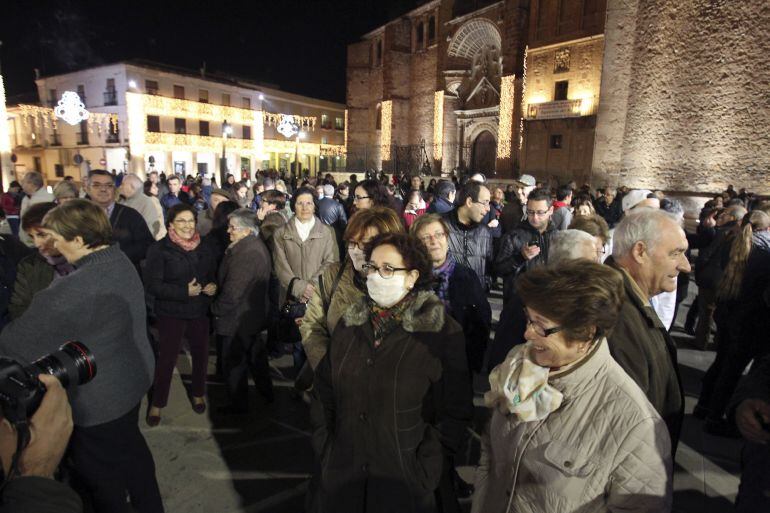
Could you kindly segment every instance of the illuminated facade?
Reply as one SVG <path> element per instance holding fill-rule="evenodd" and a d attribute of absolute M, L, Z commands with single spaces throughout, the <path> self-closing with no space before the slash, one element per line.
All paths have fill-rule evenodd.
<path fill-rule="evenodd" d="M 505 0 L 501 1 L 457 0 L 432 0 L 369 33 L 348 48 L 347 103 L 350 128 L 347 144 L 349 166 L 357 168 L 373 168 L 399 172 L 429 167 L 433 173 L 448 173 L 458 169 L 478 171 L 506 179 L 527 171 L 542 177 L 581 176 L 590 174 L 596 112 L 599 104 L 606 0 Z M 392 123 L 385 127 L 385 104 L 389 104 Z"/>
<path fill-rule="evenodd" d="M 224 148 L 228 171 L 239 177 L 252 177 L 258 169 L 294 169 L 296 161 L 301 169 L 313 174 L 345 170 L 346 111 L 344 105 L 297 95 L 241 80 L 185 71 L 147 62 L 129 61 L 36 80 L 41 104 L 8 106 L 8 139 L 13 162 L 4 181 L 30 170 L 40 170 L 49 181 L 57 181 L 67 175 L 80 179 L 91 167 L 132 171 L 144 176 L 148 171 L 219 176 L 222 153 Z M 64 92 L 76 92 L 90 114 L 88 119 L 72 126 L 53 113 Z M 232 132 L 224 136 L 225 121 Z"/>

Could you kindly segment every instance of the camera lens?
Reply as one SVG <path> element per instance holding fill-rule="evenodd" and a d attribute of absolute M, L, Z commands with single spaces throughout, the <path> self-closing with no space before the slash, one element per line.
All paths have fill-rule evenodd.
<path fill-rule="evenodd" d="M 71 385 L 82 385 L 92 380 L 96 374 L 96 366 L 94 357 L 88 348 L 80 342 L 72 341 L 64 344 L 56 351 L 33 362 L 33 366 L 37 368 L 42 372 L 55 376 L 61 383 L 63 387 L 67 388 Z"/>

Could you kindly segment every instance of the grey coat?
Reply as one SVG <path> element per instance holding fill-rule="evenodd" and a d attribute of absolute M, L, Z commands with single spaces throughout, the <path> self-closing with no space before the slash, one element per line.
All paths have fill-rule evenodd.
<path fill-rule="evenodd" d="M 212 307 L 216 320 L 215 326 L 217 335 L 233 336 L 237 333 L 248 335 L 260 332 L 266 326 L 268 314 L 268 291 L 271 272 L 271 257 L 265 244 L 258 235 L 251 234 L 227 249 L 218 274 L 219 291 Z"/>

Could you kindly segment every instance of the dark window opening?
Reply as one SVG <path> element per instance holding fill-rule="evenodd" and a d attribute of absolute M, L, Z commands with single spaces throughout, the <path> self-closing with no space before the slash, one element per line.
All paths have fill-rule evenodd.
<path fill-rule="evenodd" d="M 435 39 L 436 35 L 436 18 L 433 16 L 431 16 L 428 22 L 428 39 L 429 43 L 433 43 Z"/>
<path fill-rule="evenodd" d="M 245 124 L 242 128 L 242 138 L 245 140 L 249 140 L 252 138 L 251 133 L 251 126 L 245 126 Z"/>
<path fill-rule="evenodd" d="M 160 120 L 159 116 L 147 115 L 147 132 L 153 132 L 157 133 L 161 131 L 160 128 Z"/>
<path fill-rule="evenodd" d="M 550 136 L 550 148 L 553 149 L 561 149 L 562 147 L 562 135 L 558 134 L 555 134 Z"/>
<path fill-rule="evenodd" d="M 209 130 L 209 122 L 207 121 L 199 121 L 199 135 L 204 136 L 209 136 L 210 131 Z"/>
<path fill-rule="evenodd" d="M 376 117 L 376 130 L 381 130 L 382 118 L 381 106 L 377 106 Z"/>
<path fill-rule="evenodd" d="M 145 87 L 147 94 L 152 95 L 157 95 L 159 91 L 159 86 L 157 81 L 150 80 L 146 80 L 145 83 Z"/>
<path fill-rule="evenodd" d="M 174 121 L 174 129 L 176 134 L 185 134 L 186 132 L 186 120 L 182 118 L 175 118 Z"/>
<path fill-rule="evenodd" d="M 424 24 L 421 22 L 417 24 L 416 31 L 416 36 L 417 50 L 422 49 L 424 41 Z"/>
<path fill-rule="evenodd" d="M 185 90 L 183 86 L 175 85 L 173 87 L 174 98 L 184 100 L 185 98 Z"/>
<path fill-rule="evenodd" d="M 567 100 L 568 96 L 568 81 L 558 81 L 555 83 L 554 94 L 554 101 L 558 101 Z"/>

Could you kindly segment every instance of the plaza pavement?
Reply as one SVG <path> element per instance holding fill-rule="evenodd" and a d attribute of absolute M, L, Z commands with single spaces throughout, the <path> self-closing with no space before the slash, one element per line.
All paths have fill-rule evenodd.
<path fill-rule="evenodd" d="M 251 392 L 251 415 L 239 417 L 224 417 L 217 414 L 216 407 L 224 403 L 224 391 L 221 384 L 209 381 L 209 409 L 203 416 L 193 412 L 178 373 L 188 381 L 190 365 L 187 356 L 180 356 L 168 406 L 163 412 L 162 424 L 154 428 L 142 427 L 155 459 L 157 474 L 167 513 L 214 513 L 241 512 L 300 513 L 313 467 L 308 411 L 304 403 L 292 397 L 292 380 L 283 377 L 291 372 L 291 357 L 287 356 L 270 361 L 277 392 L 275 402 L 267 405 Z M 731 511 L 739 481 L 739 460 L 741 441 L 710 436 L 700 431 L 701 421 L 690 416 L 700 388 L 700 379 L 714 357 L 713 351 L 698 351 L 689 346 L 690 337 L 675 329 L 673 334 L 679 348 L 679 359 L 686 392 L 686 416 L 675 468 L 674 487 L 674 511 L 678 513 L 723 513 Z M 478 459 L 478 440 L 473 435 L 459 462 L 461 475 L 467 480 L 473 480 L 473 463 Z M 477 380 L 476 411 L 474 428 L 478 433 L 484 414 L 480 391 L 484 383 Z M 499 316 L 502 301 L 499 292 L 492 292 L 490 298 L 495 321 Z M 682 326 L 692 295 L 680 310 L 676 326 Z M 209 375 L 213 375 L 213 356 L 210 360 Z M 469 512 L 470 504 L 467 499 L 462 506 Z"/>

